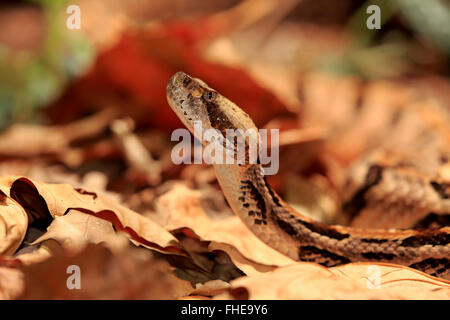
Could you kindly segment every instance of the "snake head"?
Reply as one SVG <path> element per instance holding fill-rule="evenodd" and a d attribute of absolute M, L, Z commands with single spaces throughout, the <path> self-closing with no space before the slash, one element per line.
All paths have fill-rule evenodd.
<path fill-rule="evenodd" d="M 200 79 L 194 78 L 180 71 L 173 75 L 167 86 L 166 92 L 168 103 L 189 130 L 195 135 L 194 128 L 194 122 L 201 121 L 202 130 L 215 129 L 219 131 L 225 136 L 227 130 L 233 130 L 240 129 L 244 131 L 251 129 L 258 130 L 253 122 L 247 114 L 232 102 L 210 87 Z"/>
<path fill-rule="evenodd" d="M 194 122 L 198 121 L 202 124 L 202 129 L 210 129 L 207 107 L 209 106 L 217 108 L 215 101 L 218 95 L 218 93 L 201 80 L 192 77 L 180 71 L 178 72 L 169 80 L 166 91 L 167 101 L 172 109 L 182 121 L 187 128 L 194 134 Z"/>

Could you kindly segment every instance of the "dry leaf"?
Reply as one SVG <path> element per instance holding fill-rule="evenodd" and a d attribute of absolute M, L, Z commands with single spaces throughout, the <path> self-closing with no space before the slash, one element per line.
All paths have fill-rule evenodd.
<path fill-rule="evenodd" d="M 406 267 L 391 265 L 360 263 L 346 265 L 329 269 L 315 264 L 302 262 L 279 268 L 273 271 L 257 275 L 244 277 L 231 281 L 231 287 L 227 293 L 214 297 L 218 299 L 240 299 L 244 298 L 255 299 L 450 299 L 450 282 L 431 277 Z M 373 274 L 379 272 L 379 282 L 374 281 Z"/>
<path fill-rule="evenodd" d="M 25 299 L 172 299 L 176 298 L 175 293 L 185 295 L 190 287 L 188 283 L 171 276 L 167 272 L 169 266 L 164 262 L 153 259 L 148 251 L 136 248 L 113 253 L 103 246 L 90 244 L 81 252 L 73 257 L 66 254 L 59 254 L 41 263 L 32 265 L 24 268 L 25 282 L 25 289 L 20 298 Z M 69 275 L 66 268 L 72 265 L 78 266 L 81 274 L 80 280 L 81 290 L 69 290 L 67 284 Z"/>
<path fill-rule="evenodd" d="M 24 287 L 24 283 L 23 274 L 21 270 L 13 268 L 0 266 L 0 300 L 5 300 L 14 299 L 18 297 L 23 291 Z"/>
<path fill-rule="evenodd" d="M 122 231 L 129 235 L 133 241 L 150 248 L 163 251 L 175 253 L 181 253 L 182 250 L 178 247 L 176 239 L 172 235 L 150 220 L 123 206 L 108 197 L 81 189 L 76 189 L 70 185 L 62 184 L 48 184 L 32 181 L 26 178 L 5 177 L 0 180 L 0 189 L 4 194 L 8 193 L 12 193 L 17 201 L 26 209 L 38 212 L 39 219 L 50 222 L 52 218 L 63 215 L 74 209 L 81 212 L 110 221 L 118 231 Z M 18 247 L 23 239 L 23 234 L 22 237 L 15 237 L 14 246 Z M 19 206 L 17 206 L 18 210 L 24 210 Z"/>
<path fill-rule="evenodd" d="M 25 236 L 28 224 L 28 218 L 26 212 L 22 206 L 8 196 L 0 186 L 0 255 L 11 255 L 18 249 Z"/>
<path fill-rule="evenodd" d="M 11 126 L 4 132 L 0 136 L 0 155 L 10 157 L 28 157 L 40 155 L 59 155 L 63 161 L 65 158 L 65 153 L 69 151 L 71 142 L 75 140 L 95 136 L 103 130 L 116 115 L 117 111 L 113 108 L 109 108 L 91 116 L 74 122 L 67 125 L 55 126 L 47 126 L 16 124 Z"/>
<path fill-rule="evenodd" d="M 201 193 L 187 188 L 181 184 L 176 184 L 171 190 L 159 198 L 156 202 L 156 208 L 159 215 L 164 217 L 167 222 L 164 227 L 169 230 L 187 227 L 191 229 L 204 241 L 211 241 L 208 247 L 212 250 L 222 250 L 226 252 L 237 266 L 247 274 L 258 272 L 262 272 L 273 269 L 276 266 L 280 266 L 292 263 L 292 260 L 271 248 L 266 245 L 260 240 L 242 223 L 238 217 L 234 216 L 218 219 L 211 219 L 205 211 L 201 198 Z"/>
<path fill-rule="evenodd" d="M 56 216 L 48 228 L 46 233 L 33 242 L 32 244 L 38 244 L 49 239 L 54 239 L 63 245 L 65 249 L 70 249 L 70 251 L 77 251 L 83 248 L 88 243 L 99 243 L 103 242 L 110 248 L 117 246 L 120 248 L 124 243 L 120 241 L 120 237 L 115 232 L 110 222 L 82 212 L 75 209 L 62 216 Z"/>

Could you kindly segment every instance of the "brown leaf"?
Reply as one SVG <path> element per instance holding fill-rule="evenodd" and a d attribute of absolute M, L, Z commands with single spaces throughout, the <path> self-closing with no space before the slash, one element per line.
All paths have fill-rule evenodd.
<path fill-rule="evenodd" d="M 18 249 L 25 236 L 28 224 L 28 219 L 27 214 L 23 207 L 19 205 L 16 201 L 7 196 L 7 195 L 1 186 L 0 187 L 0 255 L 11 255 Z"/>
<path fill-rule="evenodd" d="M 14 299 L 18 297 L 22 293 L 24 286 L 24 282 L 23 275 L 22 271 L 18 269 L 0 266 L 0 300 L 5 300 Z"/>
<path fill-rule="evenodd" d="M 231 287 L 227 293 L 217 296 L 216 299 L 237 299 L 241 298 L 258 299 L 450 299 L 450 282 L 432 277 L 408 268 L 394 265 L 382 264 L 356 263 L 328 269 L 312 263 L 300 263 L 278 268 L 271 272 L 239 278 L 231 282 Z M 371 275 L 379 271 L 379 282 Z"/>
<path fill-rule="evenodd" d="M 76 189 L 70 185 L 62 184 L 48 184 L 32 181 L 26 178 L 4 177 L 0 182 L 0 190 L 13 193 L 17 202 L 31 214 L 38 217 L 37 220 L 42 222 L 43 226 L 47 227 L 53 218 L 60 217 L 64 215 L 72 210 L 76 210 L 108 221 L 113 224 L 117 231 L 122 231 L 130 237 L 135 242 L 150 248 L 167 252 L 178 253 L 182 252 L 176 240 L 172 235 L 150 220 L 123 206 L 108 197 L 80 189 Z M 16 237 L 15 247 L 19 246 L 22 238 Z M 18 206 L 17 206 L 18 210 L 24 210 Z"/>
<path fill-rule="evenodd" d="M 63 253 L 55 256 L 43 262 L 24 268 L 25 282 L 25 289 L 20 298 L 25 299 L 172 299 L 176 298 L 176 294 L 185 295 L 192 289 L 189 284 L 170 275 L 167 263 L 153 259 L 148 251 L 135 248 L 113 253 L 103 246 L 90 244 L 81 252 L 73 257 Z M 67 282 L 70 275 L 67 268 L 72 265 L 79 266 L 81 290 L 68 289 Z"/>
<path fill-rule="evenodd" d="M 64 248 L 77 251 L 83 248 L 88 243 L 99 243 L 104 242 L 109 248 L 113 248 L 117 246 L 121 247 L 123 244 L 115 232 L 110 222 L 82 212 L 75 209 L 62 216 L 56 216 L 48 228 L 46 233 L 34 241 L 32 244 L 38 244 L 49 239 L 53 239 L 62 244 Z"/>
<path fill-rule="evenodd" d="M 67 125 L 55 126 L 46 126 L 19 124 L 15 124 L 11 126 L 4 132 L 0 136 L 0 155 L 11 157 L 28 157 L 40 155 L 59 155 L 64 160 L 64 153 L 69 151 L 71 142 L 77 139 L 81 139 L 94 136 L 103 130 L 116 115 L 116 109 L 110 108 L 94 115 L 74 122 Z"/>
<path fill-rule="evenodd" d="M 211 219 L 205 211 L 201 199 L 200 192 L 189 189 L 181 184 L 176 184 L 171 190 L 159 198 L 156 203 L 157 212 L 163 219 L 166 223 L 164 227 L 169 230 L 187 227 L 191 229 L 204 241 L 212 241 L 209 245 L 209 250 L 223 250 L 229 255 L 233 262 L 237 266 L 247 274 L 251 274 L 271 270 L 276 266 L 280 266 L 292 263 L 294 261 L 266 245 L 260 240 L 240 221 L 238 217 L 233 216 L 219 219 Z"/>

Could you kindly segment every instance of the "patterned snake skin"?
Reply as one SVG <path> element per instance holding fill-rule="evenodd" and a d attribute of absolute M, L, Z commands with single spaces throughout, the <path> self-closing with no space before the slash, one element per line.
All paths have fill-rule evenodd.
<path fill-rule="evenodd" d="M 397 150 L 397 146 L 387 144 L 383 150 L 368 155 L 352 168 L 345 188 L 346 196 L 344 211 L 351 226 L 329 225 L 314 221 L 295 211 L 279 197 L 267 182 L 260 164 L 214 164 L 216 175 L 231 208 L 254 234 L 271 247 L 296 260 L 315 262 L 329 267 L 356 261 L 388 262 L 408 266 L 445 279 L 450 279 L 450 228 L 446 220 L 450 211 L 450 186 L 447 182 L 449 159 L 449 135 L 443 133 L 444 141 L 432 138 L 424 131 L 423 137 L 415 138 L 418 145 L 423 145 L 423 155 L 415 159 L 413 152 L 401 159 L 391 153 Z M 200 80 L 178 71 L 171 79 L 167 87 L 167 98 L 171 107 L 189 130 L 195 135 L 193 121 L 202 121 L 203 129 L 216 129 L 223 133 L 228 129 L 257 129 L 248 115 L 237 106 Z M 447 119 L 440 117 L 431 121 L 442 123 L 445 131 Z M 439 151 L 428 152 L 430 144 L 438 144 L 432 149 Z M 380 229 L 386 225 L 400 229 Z M 417 228 L 406 229 L 412 225 Z"/>

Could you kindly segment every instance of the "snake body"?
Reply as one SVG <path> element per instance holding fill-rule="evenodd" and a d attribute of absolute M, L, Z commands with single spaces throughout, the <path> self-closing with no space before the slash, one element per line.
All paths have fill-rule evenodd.
<path fill-rule="evenodd" d="M 360 261 L 385 262 L 408 266 L 445 279 L 450 279 L 450 227 L 446 226 L 440 228 L 419 230 L 411 229 L 373 229 L 324 224 L 310 219 L 293 209 L 279 197 L 266 181 L 261 164 L 257 163 L 213 164 L 220 185 L 231 208 L 254 234 L 271 247 L 295 260 L 313 262 L 329 267 Z M 166 92 L 168 103 L 187 128 L 194 134 L 194 121 L 201 121 L 203 129 L 216 129 L 225 136 L 226 129 L 245 131 L 252 128 L 257 133 L 257 128 L 251 119 L 243 110 L 199 79 L 193 78 L 182 72 L 178 72 L 169 81 Z M 366 174 L 367 186 L 378 184 L 383 174 L 383 168 L 374 166 Z M 437 196 L 446 190 L 435 191 Z"/>

